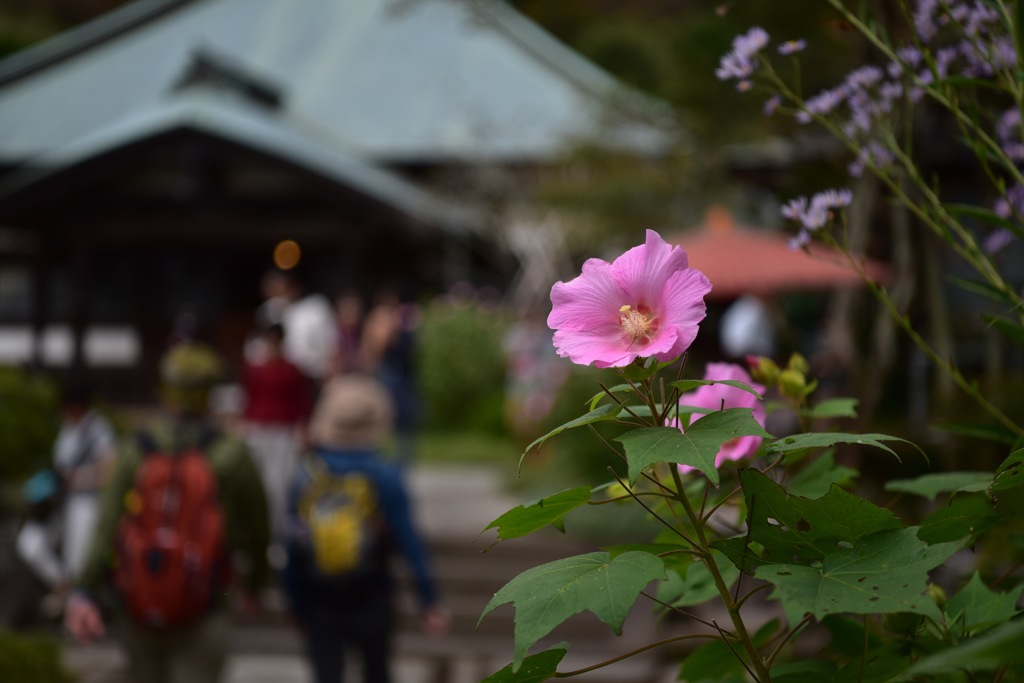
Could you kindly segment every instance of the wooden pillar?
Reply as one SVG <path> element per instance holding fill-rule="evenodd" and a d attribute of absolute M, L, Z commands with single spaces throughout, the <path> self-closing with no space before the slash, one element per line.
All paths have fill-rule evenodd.
<path fill-rule="evenodd" d="M 73 291 L 70 322 L 73 348 L 70 369 L 76 373 L 85 369 L 84 345 L 84 336 L 89 323 L 89 304 L 91 297 L 92 273 L 92 256 L 93 250 L 87 238 L 79 233 L 74 240 L 71 258 L 71 282 Z"/>
<path fill-rule="evenodd" d="M 30 357 L 30 366 L 33 372 L 39 372 L 45 369 L 43 337 L 49 318 L 51 263 L 51 255 L 45 239 L 40 239 L 36 241 L 33 259 L 33 274 L 31 324 L 31 333 L 32 345 Z"/>

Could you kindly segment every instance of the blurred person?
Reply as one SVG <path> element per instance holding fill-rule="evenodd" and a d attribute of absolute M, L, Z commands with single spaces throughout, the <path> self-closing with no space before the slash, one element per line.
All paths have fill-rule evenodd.
<path fill-rule="evenodd" d="M 285 335 L 284 327 L 278 322 L 261 331 L 260 336 L 265 346 L 265 356 L 260 362 L 246 362 L 243 383 L 246 397 L 243 431 L 252 456 L 260 472 L 267 497 L 270 520 L 272 545 L 270 551 L 271 564 L 278 569 L 284 565 L 283 539 L 287 491 L 298 456 L 304 444 L 306 424 L 311 412 L 311 382 L 297 367 L 285 358 L 282 351 Z"/>
<path fill-rule="evenodd" d="M 415 330 L 419 322 L 419 312 L 415 305 L 402 303 L 394 291 L 386 289 L 378 293 L 374 307 L 369 311 L 365 322 L 361 347 L 361 356 L 365 372 L 375 377 L 389 391 L 395 407 L 394 436 L 400 460 L 411 461 L 415 453 L 416 430 L 418 425 L 420 409 L 415 371 Z"/>
<path fill-rule="evenodd" d="M 165 415 L 122 444 L 112 474 L 103 492 L 99 526 L 82 574 L 68 600 L 65 612 L 65 626 L 76 639 L 85 643 L 106 636 L 108 618 L 100 608 L 104 596 L 112 592 L 121 618 L 120 636 L 128 659 L 128 679 L 134 683 L 215 683 L 220 677 L 230 645 L 226 594 L 232 570 L 241 579 L 245 608 L 255 609 L 255 597 L 267 575 L 266 552 L 268 532 L 266 502 L 259 476 L 244 444 L 220 433 L 207 417 L 208 390 L 221 378 L 221 362 L 214 352 L 194 341 L 174 345 L 160 363 L 161 395 Z"/>
<path fill-rule="evenodd" d="M 262 277 L 261 288 L 266 301 L 256 310 L 256 324 L 259 329 L 279 322 L 285 329 L 284 356 L 317 383 L 321 382 L 334 370 L 338 345 L 337 332 L 334 310 L 329 300 L 320 293 L 306 293 L 296 274 L 289 271 L 271 270 Z M 258 343 L 247 343 L 246 356 L 250 361 L 259 362 L 261 354 L 267 353 L 265 347 Z"/>
<path fill-rule="evenodd" d="M 395 580 L 390 570 L 390 556 L 398 550 L 410 566 L 422 609 L 422 627 L 429 636 L 442 636 L 449 630 L 450 616 L 440 602 L 423 541 L 416 530 L 400 465 L 380 459 L 379 447 L 394 425 L 394 406 L 385 388 L 371 377 L 347 374 L 334 377 L 324 387 L 309 428 L 313 449 L 295 481 L 289 504 L 289 547 L 285 583 L 294 614 L 304 636 L 317 683 L 342 683 L 345 648 L 355 649 L 360 656 L 365 683 L 389 683 L 389 663 L 396 622 L 394 611 Z"/>
<path fill-rule="evenodd" d="M 745 295 L 732 302 L 723 314 L 720 323 L 720 341 L 722 349 L 729 358 L 742 361 L 747 355 L 772 357 L 776 349 L 776 331 L 772 313 L 767 302 L 756 295 Z"/>
<path fill-rule="evenodd" d="M 93 409 L 94 392 L 91 385 L 84 377 L 76 376 L 66 382 L 62 396 L 60 428 L 53 447 L 52 470 L 39 473 L 26 483 L 25 496 L 34 512 L 26 522 L 19 533 L 16 544 L 18 555 L 62 604 L 64 595 L 81 572 L 85 562 L 85 556 L 95 531 L 99 513 L 98 493 L 108 476 L 114 461 L 116 442 L 115 432 L 109 421 Z"/>
<path fill-rule="evenodd" d="M 341 291 L 336 298 L 335 303 L 338 331 L 338 348 L 337 371 L 341 373 L 356 372 L 363 371 L 363 362 L 361 356 L 361 346 L 364 316 L 364 306 L 362 298 L 357 291 L 350 289 Z"/>

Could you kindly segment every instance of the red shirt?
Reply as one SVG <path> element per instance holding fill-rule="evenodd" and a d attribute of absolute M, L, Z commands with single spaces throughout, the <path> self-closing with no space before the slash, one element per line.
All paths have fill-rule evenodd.
<path fill-rule="evenodd" d="M 311 412 L 312 387 L 309 379 L 294 365 L 282 357 L 278 356 L 260 364 L 246 364 L 244 381 L 247 394 L 247 403 L 244 415 L 246 420 L 257 423 L 284 424 L 295 424 L 308 419 Z"/>

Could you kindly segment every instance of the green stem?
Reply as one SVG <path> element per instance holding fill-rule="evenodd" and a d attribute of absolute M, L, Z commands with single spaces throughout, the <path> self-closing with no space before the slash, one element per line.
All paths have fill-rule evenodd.
<path fill-rule="evenodd" d="M 986 399 L 975 384 L 968 381 L 952 362 L 941 357 L 916 330 L 905 313 L 900 311 L 885 289 L 876 282 L 867 274 L 863 264 L 847 252 L 844 252 L 848 260 L 875 297 L 881 302 L 899 326 L 922 352 L 941 370 L 953 379 L 955 383 L 979 405 L 1002 425 L 1018 436 L 1024 436 L 1024 428 L 1006 415 L 996 406 Z"/>
<path fill-rule="evenodd" d="M 718 639 L 721 637 L 717 634 L 689 634 L 687 635 L 677 636 L 664 639 L 644 646 L 624 654 L 591 666 L 568 672 L 557 672 L 553 674 L 553 678 L 569 678 L 587 673 L 615 663 L 657 647 L 675 642 L 697 639 Z"/>
<path fill-rule="evenodd" d="M 704 530 L 704 522 L 696 513 L 685 493 L 680 475 L 677 467 L 670 467 L 678 495 L 678 499 L 682 505 L 694 529 L 694 534 L 698 549 L 702 551 L 704 561 L 726 608 L 735 629 L 738 641 L 750 659 L 755 671 L 755 678 L 761 683 L 770 683 L 771 677 L 768 668 L 754 645 L 740 613 L 739 606 L 735 603 L 727 585 L 723 578 L 713 555 Z"/>

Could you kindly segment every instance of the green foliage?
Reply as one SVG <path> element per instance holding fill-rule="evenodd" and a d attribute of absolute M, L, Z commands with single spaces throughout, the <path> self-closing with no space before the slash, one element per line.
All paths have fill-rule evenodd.
<path fill-rule="evenodd" d="M 553 677 L 557 670 L 558 665 L 566 654 L 567 646 L 563 645 L 526 657 L 517 671 L 512 663 L 491 676 L 483 680 L 482 683 L 540 683 Z"/>
<path fill-rule="evenodd" d="M 1024 589 L 1024 585 L 1020 585 L 1006 593 L 997 593 L 989 589 L 976 571 L 967 583 L 948 603 L 945 610 L 946 619 L 950 629 L 965 636 L 979 633 L 1009 620 L 1019 612 L 1016 605 Z"/>
<path fill-rule="evenodd" d="M 837 613 L 878 614 L 909 612 L 926 616 L 938 622 L 943 616 L 934 601 L 924 594 L 928 587 L 928 572 L 945 561 L 963 545 L 958 542 L 928 545 L 918 539 L 915 528 L 884 530 L 863 538 L 852 548 L 836 548 L 819 561 L 808 564 L 771 564 L 758 567 L 754 575 L 775 585 L 773 596 L 781 599 L 788 618 L 793 624 L 808 612 L 818 619 Z"/>
<path fill-rule="evenodd" d="M 923 475 L 917 478 L 908 480 L 894 480 L 886 483 L 885 487 L 887 491 L 905 492 L 924 497 L 930 500 L 934 500 L 938 494 L 960 491 L 984 491 L 991 485 L 993 478 L 991 472 L 941 472 Z"/>
<path fill-rule="evenodd" d="M 734 408 L 710 413 L 687 428 L 685 433 L 674 427 L 653 427 L 631 431 L 618 438 L 625 448 L 628 465 L 629 483 L 635 483 L 643 469 L 656 463 L 663 462 L 689 465 L 703 472 L 714 485 L 721 479 L 714 463 L 721 444 L 733 438 L 744 436 L 771 436 L 753 419 L 751 408 Z"/>
<path fill-rule="evenodd" d="M 823 497 L 813 500 L 794 496 L 763 474 L 754 470 L 742 470 L 739 476 L 747 506 L 747 520 L 748 533 L 744 536 L 717 541 L 713 545 L 727 555 L 737 567 L 747 572 L 769 564 L 803 564 L 819 563 L 838 549 L 853 547 L 864 537 L 881 530 L 901 528 L 902 524 L 894 514 L 835 486 Z M 759 551 L 750 547 L 751 543 L 757 544 Z"/>
<path fill-rule="evenodd" d="M 954 647 L 937 652 L 921 659 L 905 670 L 897 680 L 905 681 L 916 680 L 920 677 L 958 670 L 976 672 L 993 671 L 1003 666 L 1024 663 L 1024 648 L 1020 647 L 1024 639 L 1024 620 L 1018 619 L 1001 625 L 985 634 L 963 642 Z"/>
<path fill-rule="evenodd" d="M 887 451 L 898 459 L 899 457 L 894 451 L 882 442 L 889 441 L 911 443 L 902 438 L 880 434 L 819 433 L 805 433 L 785 437 L 776 441 L 769 445 L 768 450 L 769 454 L 781 454 L 808 449 L 826 448 L 839 444 L 866 445 Z"/>
<path fill-rule="evenodd" d="M 0 630 L 0 679 L 20 683 L 71 683 L 75 679 L 62 667 L 58 643 L 54 639 L 46 636 L 25 634 Z"/>
<path fill-rule="evenodd" d="M 842 486 L 856 478 L 859 473 L 854 469 L 841 465 L 837 465 L 834 461 L 834 455 L 832 451 L 828 451 L 813 459 L 810 463 L 794 475 L 787 486 L 789 493 L 793 495 L 808 498 L 818 498 L 826 494 L 833 485 Z"/>
<path fill-rule="evenodd" d="M 702 604 L 720 595 L 713 577 L 706 564 L 702 562 L 688 562 L 683 573 L 677 567 L 670 570 L 668 579 L 659 586 L 657 598 L 673 607 L 682 607 Z M 732 565 L 723 553 L 713 552 L 714 560 L 725 585 L 732 586 L 739 577 L 740 572 Z"/>
<path fill-rule="evenodd" d="M 498 312 L 470 302 L 453 302 L 436 299 L 425 311 L 418 338 L 417 363 L 417 377 L 426 414 L 427 429 L 439 431 L 453 430 L 499 434 L 503 432 L 505 361 L 502 350 L 502 340 L 505 327 L 504 317 Z"/>
<path fill-rule="evenodd" d="M 22 477 L 48 464 L 58 425 L 58 407 L 56 387 L 48 380 L 33 376 L 21 369 L 0 367 L 0 440 L 4 444 L 0 451 L 0 480 Z"/>
<path fill-rule="evenodd" d="M 512 671 L 517 672 L 530 647 L 570 616 L 588 609 L 617 633 L 640 592 L 653 580 L 666 578 L 664 564 L 659 558 L 644 552 L 627 552 L 612 559 L 607 552 L 596 552 L 556 561 L 530 569 L 520 574 L 495 594 L 484 609 L 481 619 L 499 605 L 512 602 L 516 607 L 515 650 Z"/>
<path fill-rule="evenodd" d="M 589 487 L 577 487 L 515 508 L 505 513 L 490 523 L 485 529 L 498 528 L 499 541 L 525 536 L 548 525 L 554 525 L 564 532 L 563 521 L 566 514 L 588 502 L 591 493 Z"/>

